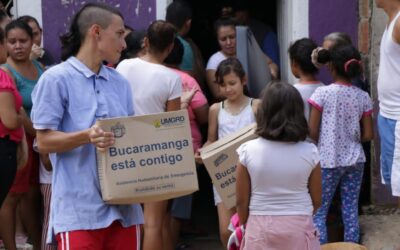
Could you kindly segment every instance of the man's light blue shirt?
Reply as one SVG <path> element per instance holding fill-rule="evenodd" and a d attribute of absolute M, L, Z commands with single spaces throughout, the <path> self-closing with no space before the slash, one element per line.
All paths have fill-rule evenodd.
<path fill-rule="evenodd" d="M 65 132 L 72 132 L 84 130 L 90 128 L 98 118 L 105 118 L 126 116 L 134 114 L 132 95 L 128 81 L 113 69 L 105 66 L 101 67 L 100 71 L 97 75 L 75 57 L 70 57 L 68 60 L 47 70 L 41 77 L 32 94 L 33 104 L 31 116 L 35 129 L 40 130 L 48 129 Z M 96 156 L 95 147 L 91 144 L 87 144 L 66 152 L 51 154 L 51 161 L 53 165 L 52 192 L 50 226 L 55 234 L 76 230 L 88 230 L 106 228 L 115 220 L 119 220 L 123 227 L 139 224 L 143 224 L 142 208 L 138 205 L 108 205 L 102 200 L 96 162 Z"/>

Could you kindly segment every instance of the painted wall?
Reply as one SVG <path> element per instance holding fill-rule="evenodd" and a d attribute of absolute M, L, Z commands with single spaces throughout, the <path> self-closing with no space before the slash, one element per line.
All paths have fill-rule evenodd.
<path fill-rule="evenodd" d="M 309 36 L 317 42 L 317 44 L 322 44 L 324 36 L 332 32 L 336 32 L 338 31 L 348 33 L 352 39 L 354 45 L 358 45 L 358 22 L 359 18 L 358 11 L 358 0 L 309 0 Z M 332 81 L 326 69 L 322 69 L 320 74 L 320 78 L 323 82 L 328 83 Z"/>
<path fill-rule="evenodd" d="M 119 8 L 124 17 L 126 24 L 136 29 L 139 29 L 147 27 L 149 23 L 156 19 L 156 0 L 95 0 L 91 1 L 77 0 L 42 0 L 42 9 L 43 31 L 44 43 L 46 47 L 55 58 L 60 58 L 60 47 L 59 36 L 68 31 L 72 17 L 81 7 L 85 2 L 103 2 Z"/>

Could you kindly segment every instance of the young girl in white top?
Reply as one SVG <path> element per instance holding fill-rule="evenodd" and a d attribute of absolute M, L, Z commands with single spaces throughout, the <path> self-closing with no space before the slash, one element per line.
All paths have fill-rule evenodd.
<path fill-rule="evenodd" d="M 318 148 L 321 156 L 322 182 L 323 187 L 322 204 L 315 215 L 314 221 L 320 233 L 320 244 L 327 243 L 326 218 L 333 196 L 338 185 L 340 184 L 342 209 L 342 216 L 344 227 L 344 241 L 359 243 L 358 202 L 364 166 L 366 159 L 361 143 L 373 139 L 372 118 L 372 102 L 368 94 L 352 84 L 352 79 L 359 78 L 362 71 L 361 57 L 357 49 L 350 45 L 334 47 L 328 51 L 324 51 L 334 82 L 330 85 L 321 87 L 316 90 L 308 101 L 312 106 L 309 123 L 310 129 L 310 137 L 318 143 Z"/>
<path fill-rule="evenodd" d="M 313 225 L 312 214 L 319 207 L 321 199 L 321 173 L 319 163 L 319 156 L 317 148 L 314 144 L 307 142 L 308 128 L 306 120 L 303 114 L 303 101 L 298 91 L 291 84 L 275 82 L 267 86 L 264 91 L 260 106 L 257 112 L 257 126 L 256 133 L 260 137 L 247 142 L 238 147 L 239 160 L 237 167 L 237 180 L 236 189 L 237 209 L 241 225 L 245 225 L 246 230 L 241 249 L 255 250 L 270 249 L 299 249 L 303 250 L 320 249 L 316 230 Z"/>
<path fill-rule="evenodd" d="M 309 120 L 310 106 L 308 100 L 317 88 L 323 86 L 323 83 L 316 79 L 319 69 L 312 63 L 311 58 L 312 51 L 317 48 L 317 44 L 311 39 L 307 38 L 303 38 L 296 41 L 289 47 L 289 54 L 290 60 L 291 70 L 294 76 L 300 80 L 293 86 L 299 91 L 299 92 L 302 97 L 304 105 L 304 114 L 307 121 Z"/>
<path fill-rule="evenodd" d="M 215 74 L 216 82 L 218 85 L 220 93 L 226 98 L 224 101 L 214 104 L 210 107 L 209 118 L 208 138 L 205 145 L 209 144 L 228 135 L 233 133 L 250 124 L 255 122 L 255 111 L 259 102 L 258 100 L 247 97 L 244 92 L 246 82 L 246 78 L 244 70 L 238 59 L 234 58 L 228 58 L 221 62 L 218 67 Z M 214 186 L 214 200 L 218 210 L 220 237 L 223 246 L 226 246 L 231 233 L 228 229 L 230 219 L 235 212 L 235 209 L 227 209 L 222 202 L 221 198 Z"/>

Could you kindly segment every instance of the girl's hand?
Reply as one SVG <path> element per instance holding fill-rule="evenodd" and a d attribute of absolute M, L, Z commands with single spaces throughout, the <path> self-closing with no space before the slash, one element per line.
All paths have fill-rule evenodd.
<path fill-rule="evenodd" d="M 202 159 L 200 155 L 200 152 L 198 151 L 196 151 L 194 156 L 195 158 L 195 162 L 200 165 L 204 164 L 203 163 Z"/>
<path fill-rule="evenodd" d="M 96 125 L 95 125 L 90 128 L 89 135 L 90 143 L 94 144 L 99 151 L 104 152 L 108 147 L 112 146 L 115 142 L 114 134 L 111 132 L 106 132 Z"/>
<path fill-rule="evenodd" d="M 197 91 L 199 90 L 194 88 L 192 89 L 183 89 L 181 99 L 181 109 L 186 109 L 189 105 L 189 104 Z"/>

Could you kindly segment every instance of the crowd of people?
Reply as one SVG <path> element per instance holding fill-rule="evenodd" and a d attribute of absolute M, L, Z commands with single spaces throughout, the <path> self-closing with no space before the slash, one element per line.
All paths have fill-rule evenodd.
<path fill-rule="evenodd" d="M 256 138 L 245 143 L 237 149 L 238 159 L 236 170 L 236 207 L 228 209 L 214 186 L 213 193 L 217 213 L 221 245 L 230 249 L 320 249 L 320 245 L 328 242 L 327 217 L 336 189 L 340 189 L 342 217 L 344 228 L 344 241 L 360 243 L 360 229 L 358 219 L 358 202 L 366 157 L 362 143 L 373 140 L 373 105 L 363 73 L 362 57 L 347 34 L 339 32 L 327 34 L 320 48 L 311 38 L 297 39 L 288 49 L 291 71 L 298 80 L 292 84 L 279 81 L 279 57 L 276 33 L 250 17 L 247 8 L 224 9 L 215 24 L 215 34 L 220 48 L 205 64 L 195 43 L 187 36 L 191 26 L 192 12 L 187 2 L 176 0 L 168 6 L 165 21 L 156 20 L 146 30 L 140 31 L 127 27 L 119 10 L 100 3 L 86 3 L 72 18 L 69 32 L 61 36 L 62 50 L 60 63 L 55 65 L 55 60 L 41 45 L 42 30 L 34 17 L 24 16 L 12 20 L 0 9 L 0 202 L 0 241 L 7 250 L 16 250 L 18 242 L 27 238 L 35 249 L 176 249 L 183 221 L 191 219 L 193 194 L 169 200 L 128 205 L 109 205 L 102 200 L 96 162 L 96 149 L 102 152 L 115 143 L 114 134 L 94 125 L 97 119 L 159 113 L 186 109 L 189 115 L 194 158 L 198 167 L 202 167 L 201 148 L 256 122 Z M 396 0 L 376 0 L 376 5 L 387 13 L 389 21 L 382 39 L 378 86 L 380 109 L 377 119 L 381 146 L 381 164 L 382 182 L 390 187 L 394 196 L 400 196 L 400 166 L 397 155 L 398 148 L 397 122 L 400 118 L 399 100 L 400 90 L 394 83 L 400 79 L 400 2 Z M 266 84 L 259 100 L 249 94 L 246 87 L 250 84 L 243 65 L 237 57 L 236 24 L 248 25 L 266 58 L 265 63 L 274 80 Z M 333 79 L 332 84 L 318 81 L 319 68 L 327 68 Z M 236 216 L 243 239 L 231 225 Z"/>

